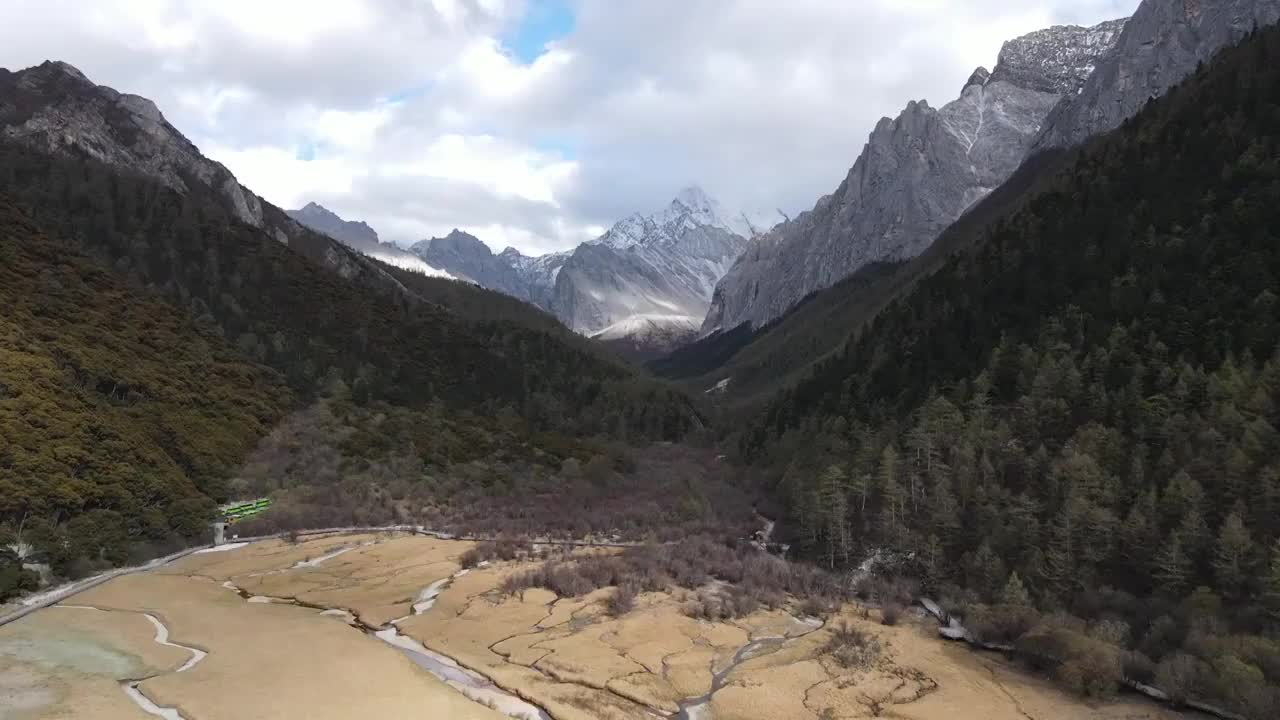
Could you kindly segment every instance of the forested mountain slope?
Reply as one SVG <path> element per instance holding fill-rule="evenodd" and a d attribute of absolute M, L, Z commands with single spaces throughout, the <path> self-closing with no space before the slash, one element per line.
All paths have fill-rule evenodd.
<path fill-rule="evenodd" d="M 295 398 L 277 373 L 247 360 L 225 341 L 214 324 L 193 318 L 148 292 L 135 289 L 70 245 L 50 238 L 5 198 L 0 196 L 0 357 L 0 525 L 23 529 L 25 541 L 53 551 L 52 562 L 58 566 L 75 558 L 123 562 L 129 542 L 159 550 L 179 540 L 205 536 L 215 500 L 227 498 L 227 479 L 256 443 L 292 406 Z"/>
<path fill-rule="evenodd" d="M 278 369 L 294 389 L 307 398 L 338 378 L 364 396 L 419 408 L 435 400 L 480 412 L 540 405 L 558 408 L 542 428 L 574 433 L 612 432 L 622 426 L 638 437 L 675 438 L 697 423 L 696 414 L 682 396 L 535 329 L 539 340 L 505 345 L 490 327 L 480 332 L 471 322 L 407 289 L 402 283 L 431 280 L 379 265 L 324 237 L 327 254 L 345 253 L 340 263 L 318 263 L 253 227 L 235 220 L 216 202 L 197 191 L 179 194 L 154 181 L 84 158 L 54 156 L 0 142 L 0 190 L 18 198 L 43 225 L 76 242 L 83 249 L 139 284 L 152 287 L 218 330 L 248 358 Z M 621 407 L 612 404 L 617 386 L 640 382 L 652 406 Z M 359 269 L 355 276 L 332 269 L 348 264 Z"/>
<path fill-rule="evenodd" d="M 695 392 L 716 393 L 719 403 L 729 407 L 757 407 L 779 390 L 801 378 L 812 364 L 842 346 L 851 331 L 874 313 L 911 275 L 912 264 L 906 263 L 872 263 L 827 290 L 817 292 L 802 301 L 781 317 L 753 331 L 746 322 L 729 331 L 716 331 L 647 365 L 656 375 L 673 380 Z"/>
<path fill-rule="evenodd" d="M 1256 687 L 1277 687 L 1280 669 L 1219 644 L 1215 632 L 1260 632 L 1280 619 L 1280 246 L 1280 30 L 1258 31 L 1118 128 L 1069 156 L 1054 176 L 1015 212 L 990 224 L 974 245 L 958 253 L 879 314 L 863 332 L 774 402 L 742 444 L 747 455 L 777 467 L 801 545 L 832 563 L 847 559 L 858 545 L 913 550 L 933 585 L 961 584 L 986 603 L 1017 597 L 1095 618 L 1113 613 L 1132 625 L 1128 642 L 1157 660 L 1179 650 L 1210 659 L 1231 656 L 1259 673 L 1244 691 L 1219 688 L 1220 672 L 1202 673 L 1199 690 L 1260 718 L 1277 700 Z"/>

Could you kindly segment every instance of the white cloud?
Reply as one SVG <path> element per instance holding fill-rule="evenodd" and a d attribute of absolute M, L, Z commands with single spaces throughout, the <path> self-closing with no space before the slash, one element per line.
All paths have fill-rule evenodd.
<path fill-rule="evenodd" d="M 499 249 L 510 243 L 530 253 L 570 247 L 631 211 L 654 209 L 686 183 L 699 182 L 731 204 L 801 210 L 837 186 L 881 115 L 895 115 L 908 100 L 926 98 L 937 106 L 953 98 L 975 65 L 993 66 L 1002 40 L 1057 22 L 1091 23 L 1129 13 L 1138 0 L 868 0 L 864 2 L 741 0 L 574 0 L 575 29 L 528 66 L 505 51 L 501 39 L 522 17 L 524 0 L 91 0 L 0 1 L 0 66 L 17 69 L 52 57 L 69 61 L 98 82 L 153 98 L 175 125 L 267 199 L 289 208 L 314 200 L 373 225 L 385 238 L 408 242 L 461 226 Z"/>

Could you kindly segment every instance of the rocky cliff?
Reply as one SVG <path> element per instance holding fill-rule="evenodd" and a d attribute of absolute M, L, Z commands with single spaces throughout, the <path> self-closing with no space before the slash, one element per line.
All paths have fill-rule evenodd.
<path fill-rule="evenodd" d="M 553 312 L 575 331 L 593 335 L 632 318 L 643 316 L 649 320 L 635 327 L 651 328 L 656 322 L 683 326 L 704 316 L 715 285 L 744 249 L 748 241 L 767 221 L 750 221 L 744 213 L 728 211 L 698 187 L 683 189 L 666 208 L 648 215 L 635 214 L 618 222 L 600 238 L 579 247 L 565 263 L 556 281 Z"/>
<path fill-rule="evenodd" d="M 391 243 L 381 242 L 375 230 L 363 221 L 346 220 L 319 204 L 312 202 L 300 209 L 287 211 L 290 217 L 315 231 L 323 233 L 368 256 L 394 266 L 438 277 L 452 277 L 449 273 L 439 270 L 415 255 Z"/>
<path fill-rule="evenodd" d="M 486 244 L 468 233 L 455 229 L 445 236 L 422 241 L 410 247 L 413 253 L 435 267 L 441 268 L 458 278 L 523 300 L 550 312 L 556 275 L 567 257 L 567 253 L 556 253 L 535 257 L 527 257 L 510 247 L 496 256 Z"/>
<path fill-rule="evenodd" d="M 1077 92 L 1065 95 L 1047 118 L 1034 149 L 1072 146 L 1097 133 L 1113 129 L 1144 106 L 1148 100 L 1161 95 L 1224 47 L 1239 42 L 1253 27 L 1273 24 L 1280 20 L 1280 0 L 1144 0 L 1122 32 L 1113 49 L 1099 60 L 1095 71 Z"/>
<path fill-rule="evenodd" d="M 778 212 L 750 213 L 729 210 L 695 186 L 682 190 L 667 206 L 651 214 L 634 214 L 618 222 L 603 235 L 568 252 L 529 257 L 509 248 L 495 256 L 484 243 L 461 230 L 414 245 L 412 251 L 429 263 L 456 276 L 533 303 L 551 312 L 569 327 L 585 335 L 602 335 L 641 351 L 653 343 L 668 347 L 688 339 L 705 315 L 715 285 L 751 239 L 786 219 Z"/>
<path fill-rule="evenodd" d="M 1126 21 L 1116 20 L 1092 27 L 1058 26 L 1005 42 L 994 71 L 975 70 L 957 99 L 936 110 L 925 101 L 911 101 L 896 119 L 883 118 L 876 126 L 860 156 L 835 192 L 820 199 L 813 209 L 755 239 L 717 286 L 701 330 L 729 329 L 745 322 L 757 327 L 781 315 L 807 295 L 830 286 L 871 262 L 904 260 L 920 254 L 958 215 L 1013 174 L 1038 134 L 1043 120 L 1063 95 L 1075 92 L 1113 45 Z"/>
<path fill-rule="evenodd" d="M 375 266 L 365 262 L 332 239 L 313 232 L 243 186 L 225 166 L 204 156 L 197 147 L 168 122 L 151 100 L 95 84 L 76 68 L 64 62 L 48 61 L 40 65 L 13 72 L 0 67 L 0 140 L 20 143 L 44 152 L 89 157 L 127 172 L 150 176 L 178 193 L 198 193 L 213 200 L 238 219 L 348 279 L 359 277 L 378 286 L 397 287 L 396 283 Z"/>
<path fill-rule="evenodd" d="M 265 218 L 261 199 L 239 183 L 224 166 L 203 156 L 195 145 L 168 123 L 153 101 L 95 84 L 74 67 L 63 62 L 49 61 L 14 73 L 0 68 L 0 135 L 49 152 L 82 153 L 105 163 L 152 176 L 178 192 L 188 192 L 194 183 L 212 189 L 242 222 L 271 231 L 279 239 L 297 228 L 291 223 L 271 223 Z"/>

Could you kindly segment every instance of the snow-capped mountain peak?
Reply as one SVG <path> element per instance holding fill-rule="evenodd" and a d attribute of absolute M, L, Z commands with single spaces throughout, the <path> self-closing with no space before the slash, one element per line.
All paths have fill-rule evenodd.
<path fill-rule="evenodd" d="M 623 250 L 637 246 L 676 242 L 687 233 L 700 227 L 716 228 L 748 240 L 765 232 L 786 219 L 779 211 L 756 211 L 730 210 L 697 185 L 691 185 L 679 191 L 667 206 L 649 215 L 635 213 L 619 221 L 607 232 L 592 242 Z"/>
<path fill-rule="evenodd" d="M 641 347 L 670 347 L 691 339 L 709 304 L 713 288 L 743 250 L 749 240 L 787 219 L 779 212 L 746 212 L 728 209 L 699 186 L 692 185 L 680 190 L 667 205 L 650 214 L 636 213 L 619 220 L 606 233 L 569 251 L 530 258 L 511 248 L 493 256 L 481 242 L 473 240 L 467 249 L 446 238 L 414 245 L 413 251 L 433 264 L 451 271 L 457 276 L 538 304 L 577 332 L 611 342 L 626 340 L 629 354 Z"/>

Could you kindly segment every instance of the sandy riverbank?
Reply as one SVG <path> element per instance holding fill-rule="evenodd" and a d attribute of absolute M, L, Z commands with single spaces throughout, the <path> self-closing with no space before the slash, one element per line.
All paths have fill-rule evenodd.
<path fill-rule="evenodd" d="M 618 619 L 607 616 L 603 603 L 612 589 L 565 600 L 541 589 L 504 597 L 496 590 L 504 578 L 533 564 L 506 562 L 457 576 L 458 558 L 472 543 L 411 536 L 366 535 L 312 539 L 298 544 L 270 540 L 225 552 L 196 554 L 160 570 L 112 580 L 67 602 L 114 610 L 110 613 L 51 607 L 0 629 L 0 702 L 0 718 L 149 718 L 120 689 L 120 680 L 147 677 L 138 688 L 155 702 L 201 720 L 260 718 L 500 718 L 427 673 L 395 649 L 349 626 L 341 614 L 270 602 L 248 602 L 226 584 L 252 595 L 295 599 L 317 608 L 343 608 L 367 626 L 384 626 L 396 619 L 399 632 L 545 709 L 558 720 L 669 716 L 683 709 L 690 717 L 742 720 L 757 718 L 857 718 L 887 716 L 925 720 L 1170 720 L 1178 715 L 1135 698 L 1090 705 L 994 657 L 939 640 L 932 622 L 919 618 L 886 628 L 852 607 L 823 628 L 779 610 L 761 611 L 731 622 L 701 622 L 683 615 L 686 591 L 640 594 L 635 609 Z M 835 622 L 847 622 L 877 636 L 885 650 L 873 666 L 853 671 L 842 668 L 823 652 Z M 154 643 L 154 630 L 142 610 L 164 621 L 173 642 L 209 651 L 208 656 L 188 672 L 176 673 L 190 653 Z M 425 588 L 449 582 L 430 609 L 417 616 L 412 608 Z M 691 700 L 708 695 L 717 676 L 716 693 L 696 708 Z"/>

